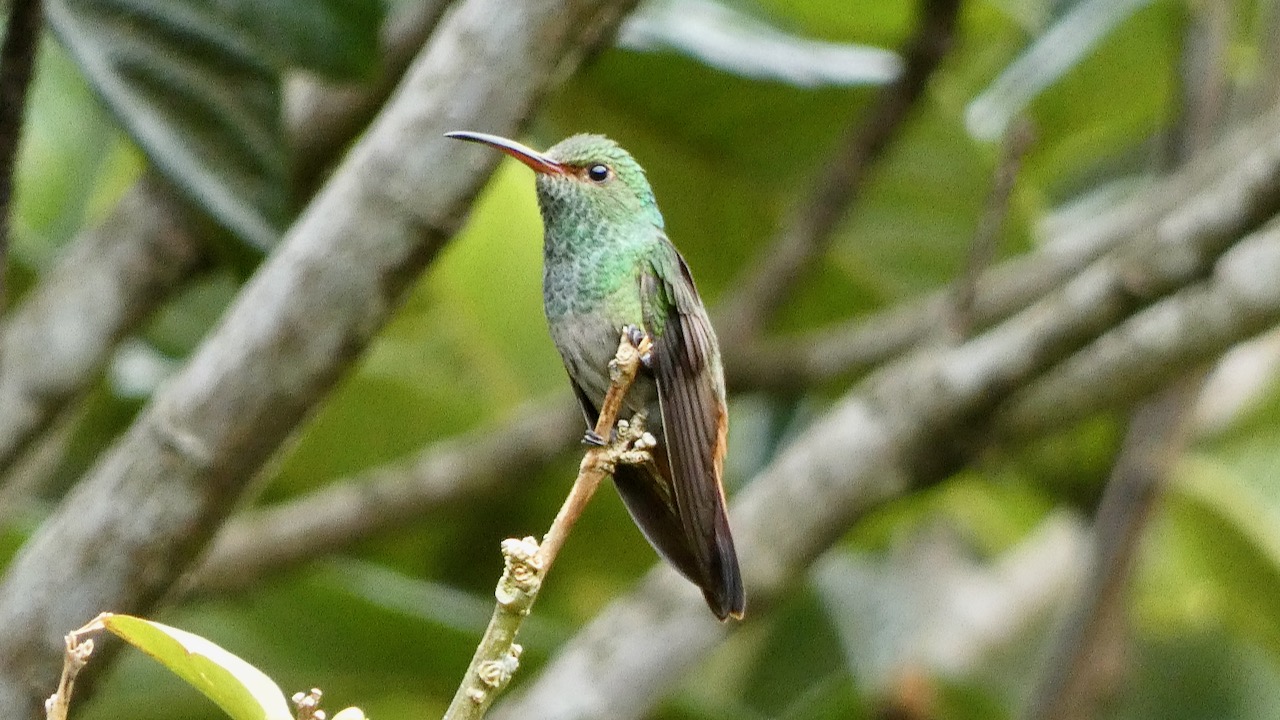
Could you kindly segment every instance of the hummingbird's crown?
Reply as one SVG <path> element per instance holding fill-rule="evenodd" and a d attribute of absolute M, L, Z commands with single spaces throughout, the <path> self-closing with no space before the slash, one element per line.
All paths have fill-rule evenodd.
<path fill-rule="evenodd" d="M 545 154 L 556 161 L 577 167 L 587 167 L 596 163 L 601 163 L 615 166 L 614 170 L 620 170 L 619 165 L 627 165 L 643 175 L 643 170 L 630 154 L 612 139 L 602 135 L 585 133 L 570 136 L 548 149 Z"/>

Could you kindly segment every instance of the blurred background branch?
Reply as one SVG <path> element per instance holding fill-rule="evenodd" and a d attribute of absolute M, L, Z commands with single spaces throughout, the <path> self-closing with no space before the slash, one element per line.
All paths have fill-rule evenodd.
<path fill-rule="evenodd" d="M 1034 131 L 1026 121 L 1015 122 L 1007 130 L 1001 144 L 1001 150 L 993 178 L 964 266 L 951 291 L 951 300 L 947 306 L 945 332 L 953 339 L 961 339 L 969 336 L 975 327 L 974 301 L 979 281 L 996 257 L 1016 179 L 1024 157 L 1034 140 Z"/>
<path fill-rule="evenodd" d="M 1046 659 L 1046 673 L 1035 690 L 1025 717 L 1062 719 L 1095 717 L 1099 706 L 1114 692 L 1123 674 L 1127 629 L 1125 602 L 1141 539 L 1180 453 L 1184 450 L 1194 402 L 1203 384 L 1199 373 L 1163 391 L 1138 407 L 1132 416 L 1125 441 L 1098 508 L 1093 529 L 1091 567 L 1082 592 Z"/>
<path fill-rule="evenodd" d="M 340 84 L 306 76 L 292 78 L 289 85 L 285 113 L 294 156 L 292 185 L 298 202 L 303 205 L 318 189 L 327 172 L 368 125 L 393 92 L 419 50 L 426 42 L 454 0 L 425 0 L 400 4 L 394 8 L 384 23 L 379 35 L 380 60 L 373 81 Z"/>
<path fill-rule="evenodd" d="M 1045 671 L 1033 690 L 1024 717 L 1039 719 L 1080 720 L 1096 717 L 1100 708 L 1119 689 L 1131 635 L 1128 609 L 1132 577 L 1141 544 L 1179 458 L 1185 453 L 1197 399 L 1203 391 L 1205 373 L 1197 368 L 1136 406 L 1094 519 L 1090 573 L 1045 658 Z M 1225 59 L 1229 47 L 1231 12 L 1226 2 L 1209 2 L 1191 7 L 1182 52 L 1181 112 L 1171 139 L 1170 164 L 1176 167 L 1189 161 L 1209 147 L 1224 122 L 1229 80 Z"/>
<path fill-rule="evenodd" d="M 38 434 L 96 379 L 109 355 L 123 337 L 137 329 L 182 282 L 189 279 L 207 258 L 194 230 L 185 221 L 181 206 L 157 179 L 143 179 L 126 194 L 105 222 L 83 233 L 69 246 L 57 264 L 0 325 L 0 341 L 9 349 L 0 360 L 0 479 L 7 479 L 12 465 Z M 9 497 L 3 512 L 24 498 Z"/>
<path fill-rule="evenodd" d="M 1202 232 L 1221 233 L 1219 223 L 1255 222 L 1271 210 L 1280 160 L 1280 127 L 1274 107 L 1252 124 L 1237 131 L 1183 171 L 1171 175 L 1103 213 L 1073 223 L 1058 234 L 1051 234 L 1040 250 L 1005 261 L 982 274 L 975 283 L 971 309 L 972 321 L 979 329 L 1001 321 L 1058 288 L 1092 262 L 1130 242 L 1142 243 L 1154 226 L 1170 236 L 1171 247 Z M 863 373 L 923 342 L 937 326 L 937 318 L 950 306 L 949 292 L 941 291 L 835 327 L 815 330 L 799 337 L 746 346 L 728 357 L 726 371 L 732 384 L 743 389 L 800 387 Z"/>
<path fill-rule="evenodd" d="M 952 46 L 961 0 L 921 0 L 916 28 L 902 50 L 903 66 L 901 73 L 880 91 L 865 119 L 860 119 L 848 129 L 811 187 L 811 194 L 791 211 L 774 241 L 745 272 L 736 292 L 724 300 L 717 326 L 726 346 L 746 343 L 760 335 L 780 304 L 822 257 L 837 226 L 846 215 L 877 160 L 900 131 L 918 100 L 924 95 L 929 80 Z"/>
<path fill-rule="evenodd" d="M 370 470 L 359 477 L 333 482 L 316 491 L 275 506 L 253 510 L 235 517 L 220 532 L 205 559 L 188 579 L 188 591 L 196 594 L 225 593 L 245 590 L 281 571 L 329 553 L 346 550 L 373 535 L 399 529 L 481 494 L 494 492 L 505 479 L 530 476 L 560 455 L 582 421 L 579 408 L 565 398 L 562 402 L 540 404 L 519 409 L 510 422 L 428 446 L 411 459 Z"/>

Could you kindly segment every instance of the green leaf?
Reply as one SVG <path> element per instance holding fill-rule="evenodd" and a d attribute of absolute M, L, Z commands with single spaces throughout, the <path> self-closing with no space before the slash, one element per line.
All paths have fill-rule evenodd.
<path fill-rule="evenodd" d="M 202 637 L 158 623 L 126 615 L 104 614 L 100 619 L 106 629 L 155 659 L 218 705 L 226 713 L 237 720 L 292 720 L 293 716 L 283 694 L 271 679 L 255 667 Z"/>
<path fill-rule="evenodd" d="M 376 69 L 379 58 L 379 33 L 383 22 L 385 6 L 380 0 L 311 0 L 303 4 L 293 0 L 185 0 L 188 4 L 213 8 L 226 13 L 233 23 L 243 28 L 277 67 L 301 67 L 334 80 L 366 77 Z"/>
<path fill-rule="evenodd" d="M 137 170 L 137 160 L 129 161 L 126 141 L 85 82 L 77 67 L 56 42 L 44 42 L 41 47 L 29 98 L 15 173 L 13 259 L 41 272 L 51 266 L 61 247 L 87 222 L 95 219 L 89 205 L 102 192 L 105 179 L 116 177 L 132 180 Z"/>

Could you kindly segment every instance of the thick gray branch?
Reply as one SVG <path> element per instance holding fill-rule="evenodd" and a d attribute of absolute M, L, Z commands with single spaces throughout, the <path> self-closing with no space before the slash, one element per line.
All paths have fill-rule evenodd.
<path fill-rule="evenodd" d="M 161 598 L 221 524 L 261 465 L 323 396 L 396 307 L 404 291 L 460 223 L 471 200 L 497 160 L 496 155 L 439 137 L 458 126 L 515 135 L 551 83 L 611 32 L 632 3 L 556 0 L 511 4 L 503 0 L 471 0 L 452 11 L 426 49 L 416 59 L 391 102 L 308 207 L 183 370 L 157 394 L 128 431 L 21 550 L 0 588 L 0 707 L 34 717 L 56 669 L 61 634 L 102 610 L 146 613 Z"/>
<path fill-rule="evenodd" d="M 1269 228 L 1248 239 L 1222 258 L 1212 278 L 1138 313 L 1013 397 L 994 419 L 995 438 L 1007 443 L 1039 436 L 1070 425 L 1100 411 L 1128 406 L 1160 388 L 1179 373 L 1211 361 L 1235 344 L 1264 331 L 1280 322 L 1280 296 L 1275 291 L 1275 273 L 1267 280 L 1264 271 L 1280 272 L 1275 249 L 1280 243 L 1280 229 Z"/>

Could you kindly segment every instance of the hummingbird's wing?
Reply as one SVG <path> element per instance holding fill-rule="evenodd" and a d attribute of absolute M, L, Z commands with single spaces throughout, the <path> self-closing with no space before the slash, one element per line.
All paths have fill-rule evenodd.
<path fill-rule="evenodd" d="M 722 368 L 717 341 L 688 268 L 674 247 L 663 237 L 661 247 L 640 274 L 640 287 L 645 328 L 652 338 L 652 372 L 656 382 L 662 418 L 665 450 L 669 466 L 676 510 L 690 552 L 711 587 L 704 586 L 704 592 L 714 596 L 720 615 L 742 616 L 745 599 L 736 553 L 729 527 L 721 478 L 726 442 L 727 419 Z"/>

